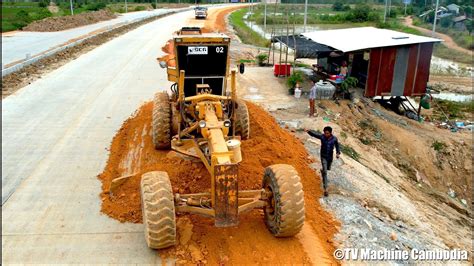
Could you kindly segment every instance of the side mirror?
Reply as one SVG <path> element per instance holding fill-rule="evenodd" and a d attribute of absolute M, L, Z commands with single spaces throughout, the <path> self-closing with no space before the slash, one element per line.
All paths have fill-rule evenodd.
<path fill-rule="evenodd" d="M 240 63 L 239 68 L 239 73 L 242 74 L 243 74 L 245 70 L 245 66 L 244 63 Z"/>
<path fill-rule="evenodd" d="M 161 68 L 166 68 L 167 66 L 167 62 L 165 61 L 160 61 L 159 64 Z"/>

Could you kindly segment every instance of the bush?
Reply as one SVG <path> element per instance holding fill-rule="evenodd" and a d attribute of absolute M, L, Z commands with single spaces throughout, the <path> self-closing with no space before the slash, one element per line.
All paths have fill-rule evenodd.
<path fill-rule="evenodd" d="M 265 65 L 265 61 L 268 59 L 268 55 L 265 53 L 260 53 L 262 54 L 258 54 L 256 57 L 257 62 L 259 66 L 263 66 Z"/>
<path fill-rule="evenodd" d="M 446 144 L 442 142 L 435 140 L 432 144 L 432 146 L 431 146 L 434 150 L 438 152 L 442 152 L 446 146 Z"/>
<path fill-rule="evenodd" d="M 393 8 L 390 10 L 390 12 L 389 17 L 392 18 L 396 18 L 398 14 L 397 10 Z"/>
<path fill-rule="evenodd" d="M 296 85 L 297 83 L 301 83 L 304 81 L 304 77 L 302 72 L 300 71 L 295 71 L 288 77 L 287 82 L 287 84 L 290 89 L 293 89 Z"/>
<path fill-rule="evenodd" d="M 367 4 L 362 4 L 358 5 L 353 9 L 347 13 L 346 19 L 349 21 L 356 22 L 364 22 L 368 21 L 369 16 L 370 8 Z"/>
<path fill-rule="evenodd" d="M 348 5 L 344 5 L 344 3 L 338 1 L 333 4 L 332 9 L 335 11 L 346 11 L 350 10 L 350 6 Z"/>
<path fill-rule="evenodd" d="M 450 27 L 452 22 L 451 17 L 444 17 L 440 19 L 440 23 L 441 27 L 447 28 Z"/>
<path fill-rule="evenodd" d="M 134 10 L 135 11 L 142 11 L 146 10 L 146 7 L 144 6 L 136 6 Z"/>
<path fill-rule="evenodd" d="M 39 7 L 44 8 L 48 6 L 48 1 L 40 1 L 38 5 Z"/>
<path fill-rule="evenodd" d="M 22 28 L 26 26 L 31 22 L 33 21 L 33 19 L 29 14 L 29 13 L 24 10 L 20 10 L 15 16 L 15 22 L 12 24 L 16 27 L 21 29 Z"/>
<path fill-rule="evenodd" d="M 105 8 L 106 6 L 106 4 L 101 2 L 97 3 L 95 3 L 89 4 L 87 5 L 86 9 L 90 11 L 97 11 Z"/>
<path fill-rule="evenodd" d="M 48 9 L 44 8 L 45 9 L 41 9 L 32 19 L 32 21 L 35 20 L 40 20 L 45 18 L 53 16 L 52 15 L 52 14 Z"/>
<path fill-rule="evenodd" d="M 154 10 L 155 9 L 157 8 L 156 3 L 151 3 L 151 4 Z"/>

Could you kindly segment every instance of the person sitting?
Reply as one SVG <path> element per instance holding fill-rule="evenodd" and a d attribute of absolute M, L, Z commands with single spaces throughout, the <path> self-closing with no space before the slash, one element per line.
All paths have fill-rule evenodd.
<path fill-rule="evenodd" d="M 343 78 L 347 77 L 348 73 L 348 66 L 346 61 L 343 61 L 339 71 L 341 72 L 339 74 L 343 76 L 345 77 Z"/>

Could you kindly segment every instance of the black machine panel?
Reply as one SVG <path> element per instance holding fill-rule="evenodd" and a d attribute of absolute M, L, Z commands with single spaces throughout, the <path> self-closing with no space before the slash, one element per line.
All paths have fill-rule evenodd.
<path fill-rule="evenodd" d="M 228 47 L 224 45 L 200 45 L 190 46 L 178 45 L 178 63 L 180 70 L 185 70 L 186 76 L 225 76 L 226 72 L 227 60 Z"/>
<path fill-rule="evenodd" d="M 192 96 L 197 94 L 196 84 L 208 84 L 210 88 L 213 91 L 210 93 L 218 95 L 222 95 L 222 93 L 224 78 L 220 77 L 206 78 L 202 78 L 187 77 L 185 80 L 184 86 L 185 96 Z"/>
<path fill-rule="evenodd" d="M 185 85 L 184 83 L 185 96 L 191 96 L 196 95 L 196 84 L 208 84 L 213 94 L 222 95 L 226 73 L 227 61 L 228 46 L 224 45 L 195 45 L 191 46 L 179 45 L 177 48 L 179 69 L 185 71 Z"/>

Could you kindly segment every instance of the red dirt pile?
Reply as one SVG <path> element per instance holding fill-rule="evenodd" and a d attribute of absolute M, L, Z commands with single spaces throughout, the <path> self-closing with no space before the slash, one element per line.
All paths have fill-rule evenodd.
<path fill-rule="evenodd" d="M 108 10 L 101 10 L 92 12 L 83 13 L 71 16 L 52 17 L 33 22 L 22 29 L 24 31 L 49 32 L 60 31 L 73 28 L 87 25 L 96 23 L 102 21 L 111 19 L 116 18 L 116 15 L 112 12 Z"/>
<path fill-rule="evenodd" d="M 192 160 L 183 157 L 172 151 L 158 151 L 154 149 L 151 136 L 151 116 L 153 105 L 150 101 L 144 105 L 131 117 L 125 122 L 114 138 L 110 150 L 110 156 L 103 173 L 98 176 L 102 183 L 103 192 L 101 193 L 102 205 L 102 212 L 122 222 L 140 223 L 142 218 L 140 203 L 139 183 L 142 174 L 149 171 L 166 171 L 170 177 L 174 192 L 183 193 L 192 193 L 208 191 L 210 187 L 210 175 L 200 161 Z M 251 124 L 251 138 L 242 142 L 243 161 L 239 168 L 239 189 L 260 189 L 264 170 L 269 165 L 280 163 L 291 164 L 296 168 L 301 177 L 305 193 L 306 215 L 307 220 L 322 243 L 327 253 L 332 254 L 334 248 L 332 242 L 333 237 L 337 230 L 338 222 L 320 206 L 317 200 L 321 195 L 320 179 L 308 165 L 311 161 L 302 143 L 287 131 L 279 127 L 275 120 L 265 111 L 253 104 L 247 103 L 249 109 Z M 295 241 L 295 245 L 299 245 L 298 240 L 283 240 L 274 238 L 266 231 L 263 221 L 261 211 L 257 210 L 241 217 L 242 222 L 236 232 L 241 232 L 242 226 L 249 227 L 243 223 L 258 225 L 259 229 L 258 234 L 254 228 L 250 235 L 263 238 L 267 241 L 275 241 L 275 249 L 282 248 L 286 245 L 278 245 L 278 241 Z M 220 230 L 235 230 L 214 228 L 213 220 L 189 214 L 194 225 L 199 224 L 195 229 L 201 226 L 205 227 L 206 232 L 215 232 L 215 236 L 208 235 L 210 246 L 221 235 Z M 111 179 L 132 173 L 136 174 L 118 188 L 112 197 L 108 194 Z M 301 258 L 286 261 L 290 263 L 307 263 L 308 259 L 301 250 Z M 253 252 L 252 246 L 242 245 L 247 247 L 249 254 Z M 223 258 L 218 257 L 214 262 L 218 263 Z M 175 257 L 179 248 L 173 250 Z M 237 251 L 236 256 L 242 258 Z"/>

